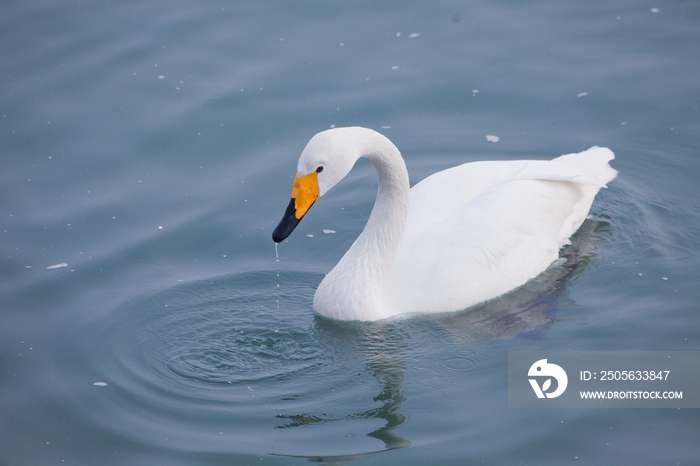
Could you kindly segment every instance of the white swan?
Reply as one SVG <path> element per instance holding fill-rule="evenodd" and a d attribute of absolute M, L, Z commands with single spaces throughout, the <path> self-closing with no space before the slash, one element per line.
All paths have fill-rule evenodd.
<path fill-rule="evenodd" d="M 321 282 L 314 296 L 313 307 L 321 315 L 340 320 L 376 320 L 407 312 L 434 312 L 457 311 L 499 296 L 537 276 L 558 258 L 558 251 L 583 222 L 599 189 L 615 178 L 617 172 L 607 163 L 615 157 L 608 148 L 593 147 L 581 153 L 565 155 L 550 161 L 497 161 L 468 163 L 436 173 L 410 188 L 407 170 L 399 151 L 385 136 L 367 128 L 352 127 L 331 129 L 315 135 L 306 146 L 299 160 L 290 203 L 282 220 L 273 233 L 273 240 L 278 243 L 287 238 L 314 202 L 345 177 L 360 157 L 367 157 L 375 166 L 378 176 L 378 190 L 375 204 L 364 230 L 340 261 Z"/>

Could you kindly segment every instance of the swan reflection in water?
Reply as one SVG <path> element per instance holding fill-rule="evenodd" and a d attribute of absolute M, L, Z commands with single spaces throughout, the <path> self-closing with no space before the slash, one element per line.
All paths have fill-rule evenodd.
<path fill-rule="evenodd" d="M 396 431 L 407 422 L 407 417 L 401 413 L 401 405 L 405 400 L 402 387 L 406 365 L 405 361 L 410 350 L 411 330 L 402 325 L 402 319 L 370 323 L 340 323 L 316 316 L 315 330 L 333 345 L 356 349 L 365 362 L 366 371 L 377 380 L 380 391 L 372 400 L 372 404 L 381 403 L 381 405 L 358 413 L 335 417 L 324 414 L 303 413 L 294 415 L 277 415 L 287 422 L 276 427 L 279 429 L 302 428 L 308 426 L 347 421 L 376 419 L 384 421 L 385 425 L 366 434 L 383 442 L 384 446 L 375 450 L 345 455 L 297 455 L 271 454 L 306 459 L 311 462 L 339 465 L 348 464 L 378 453 L 412 446 L 412 441 L 399 435 Z M 519 337 L 541 339 L 556 321 L 557 305 L 569 282 L 576 277 L 595 256 L 596 245 L 607 234 L 605 222 L 587 220 L 571 240 L 571 244 L 562 249 L 560 260 L 540 276 L 517 290 L 493 301 L 459 313 L 421 316 L 429 325 L 443 328 L 459 342 L 474 346 L 486 341 Z"/>
<path fill-rule="evenodd" d="M 366 362 L 366 369 L 379 383 L 380 391 L 372 400 L 373 404 L 381 403 L 380 405 L 358 413 L 335 418 L 324 415 L 316 415 L 308 413 L 293 415 L 278 415 L 278 418 L 290 421 L 277 427 L 283 429 L 335 422 L 378 419 L 383 420 L 386 425 L 368 433 L 367 436 L 377 439 L 384 443 L 384 448 L 352 455 L 314 456 L 298 455 L 279 455 L 305 458 L 312 462 L 335 464 L 347 464 L 366 457 L 371 454 L 408 447 L 412 445 L 411 441 L 397 434 L 395 430 L 404 424 L 407 419 L 399 410 L 402 403 L 405 399 L 402 392 L 402 385 L 404 378 L 405 364 L 402 357 L 403 351 L 401 333 L 389 324 L 381 325 L 383 332 L 351 332 L 367 349 L 364 355 Z M 334 332 L 336 324 L 323 318 L 317 318 L 316 325 L 321 331 Z M 354 338 L 346 332 L 343 332 L 342 339 Z"/>

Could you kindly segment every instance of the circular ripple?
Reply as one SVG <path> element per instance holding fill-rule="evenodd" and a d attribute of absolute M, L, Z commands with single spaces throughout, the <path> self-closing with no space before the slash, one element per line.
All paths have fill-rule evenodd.
<path fill-rule="evenodd" d="M 318 352 L 298 339 L 300 335 L 287 331 L 281 332 L 268 329 L 251 329 L 239 331 L 230 324 L 213 329 L 200 328 L 194 325 L 192 330 L 201 332 L 199 337 L 210 340 L 205 344 L 193 343 L 180 350 L 175 350 L 173 355 L 167 362 L 167 368 L 178 376 L 194 380 L 218 383 L 251 383 L 284 376 L 312 366 Z"/>
<path fill-rule="evenodd" d="M 438 360 L 437 363 L 438 367 L 450 372 L 469 372 L 474 370 L 479 364 L 476 351 L 466 348 L 458 348 L 450 354 Z"/>
<path fill-rule="evenodd" d="M 329 358 L 315 340 L 311 329 L 313 312 L 310 305 L 318 276 L 306 274 L 279 277 L 273 272 L 257 272 L 226 277 L 213 281 L 203 281 L 184 284 L 167 290 L 142 302 L 133 304 L 120 312 L 120 321 L 112 329 L 112 336 L 122 370 L 128 371 L 129 377 L 151 385 L 176 387 L 180 390 L 220 385 L 248 385 L 273 379 L 282 380 L 316 365 Z"/>
<path fill-rule="evenodd" d="M 315 316 L 311 306 L 314 292 L 321 278 L 320 274 L 300 273 L 253 272 L 182 284 L 129 303 L 114 312 L 115 319 L 93 336 L 105 353 L 95 380 L 106 380 L 109 386 L 110 403 L 86 411 L 91 424 L 143 443 L 149 448 L 162 448 L 160 438 L 169 439 L 176 448 L 201 448 L 202 438 L 217 451 L 237 451 L 248 448 L 259 451 L 274 444 L 277 454 L 305 454 L 308 444 L 319 451 L 350 432 L 362 441 L 352 448 L 362 452 L 401 448 L 412 444 L 395 432 L 409 420 L 402 412 L 405 361 L 411 348 L 401 325 L 390 323 L 342 323 Z M 152 432 L 160 433 L 155 441 Z"/>

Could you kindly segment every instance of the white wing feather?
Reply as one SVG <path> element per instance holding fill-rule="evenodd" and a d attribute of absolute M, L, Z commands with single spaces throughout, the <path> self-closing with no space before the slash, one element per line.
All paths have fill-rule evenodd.
<path fill-rule="evenodd" d="M 424 310 L 439 311 L 459 310 L 495 297 L 536 277 L 558 258 L 558 252 L 585 219 L 597 192 L 617 174 L 607 163 L 614 157 L 609 149 L 594 147 L 582 153 L 565 155 L 551 161 L 474 162 L 455 167 L 435 174 L 423 180 L 411 189 L 411 201 L 405 231 L 382 292 L 387 309 L 391 314 Z"/>

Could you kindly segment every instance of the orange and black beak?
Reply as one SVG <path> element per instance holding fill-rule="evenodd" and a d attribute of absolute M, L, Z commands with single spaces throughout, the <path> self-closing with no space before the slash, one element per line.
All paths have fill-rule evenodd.
<path fill-rule="evenodd" d="M 283 218 L 273 232 L 272 237 L 274 242 L 279 243 L 288 237 L 296 227 L 300 221 L 319 196 L 318 178 L 318 173 L 314 171 L 309 174 L 301 176 L 297 174 L 292 189 L 291 200 L 284 214 Z"/>

